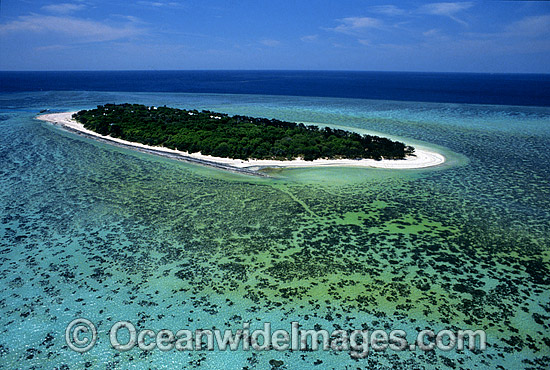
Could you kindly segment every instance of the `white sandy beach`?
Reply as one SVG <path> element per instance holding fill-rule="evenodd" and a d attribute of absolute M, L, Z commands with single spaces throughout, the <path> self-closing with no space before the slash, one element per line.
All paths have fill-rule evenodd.
<path fill-rule="evenodd" d="M 80 132 L 106 140 L 137 148 L 149 149 L 170 154 L 175 154 L 184 157 L 190 157 L 199 160 L 213 162 L 236 168 L 256 168 L 279 167 L 308 167 L 331 166 L 364 167 L 394 169 L 414 169 L 430 167 L 439 165 L 445 162 L 445 157 L 438 153 L 421 149 L 415 148 L 414 156 L 410 156 L 402 160 L 389 160 L 383 159 L 379 161 L 371 159 L 319 159 L 312 161 L 306 161 L 302 159 L 296 159 L 291 161 L 271 160 L 257 160 L 255 159 L 245 160 L 217 157 L 205 155 L 198 153 L 189 153 L 162 147 L 154 147 L 128 141 L 108 136 L 103 136 L 97 133 L 87 129 L 80 123 L 71 118 L 75 112 L 46 114 L 38 116 L 37 119 L 53 123 Z"/>

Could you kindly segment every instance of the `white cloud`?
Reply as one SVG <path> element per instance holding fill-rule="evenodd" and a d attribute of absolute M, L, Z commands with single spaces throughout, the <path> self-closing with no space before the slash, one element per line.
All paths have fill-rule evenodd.
<path fill-rule="evenodd" d="M 534 39 L 539 39 L 550 44 L 550 15 L 542 15 L 538 16 L 529 16 L 509 24 L 499 32 L 487 33 L 471 32 L 462 34 L 470 39 L 491 40 L 494 42 L 515 42 L 519 40 L 524 41 L 531 41 Z"/>
<path fill-rule="evenodd" d="M 437 29 L 430 29 L 430 30 L 423 32 L 423 35 L 427 37 L 438 36 L 440 33 L 441 32 Z"/>
<path fill-rule="evenodd" d="M 392 16 L 395 16 L 402 15 L 406 14 L 406 11 L 393 5 L 382 5 L 378 6 L 373 6 L 369 8 L 371 12 Z"/>
<path fill-rule="evenodd" d="M 57 51 L 66 49 L 70 48 L 66 45 L 62 45 L 54 44 L 56 45 L 52 45 L 37 47 L 34 49 L 37 51 Z"/>
<path fill-rule="evenodd" d="M 66 14 L 74 12 L 81 10 L 85 8 L 85 5 L 81 4 L 67 3 L 61 3 L 59 4 L 54 4 L 43 6 L 42 9 L 48 12 L 58 14 Z"/>
<path fill-rule="evenodd" d="M 365 29 L 374 28 L 382 28 L 382 22 L 376 18 L 366 17 L 350 17 L 337 20 L 341 23 L 341 24 L 334 28 L 328 29 L 333 31 L 348 34 L 352 34 L 356 33 Z"/>
<path fill-rule="evenodd" d="M 0 26 L 0 34 L 17 33 L 26 33 L 31 32 L 66 36 L 75 41 L 82 42 L 92 42 L 107 41 L 126 38 L 140 34 L 145 31 L 137 28 L 131 23 L 127 23 L 123 25 L 113 26 L 100 22 L 72 17 L 64 16 L 53 16 L 33 14 L 28 16 L 20 16 L 18 19 Z"/>
<path fill-rule="evenodd" d="M 466 25 L 468 24 L 466 22 L 458 18 L 455 14 L 468 9 L 475 5 L 471 2 L 444 2 L 440 3 L 435 3 L 427 4 L 422 6 L 417 10 L 421 13 L 443 16 L 447 17 L 461 24 Z"/>
<path fill-rule="evenodd" d="M 366 46 L 370 46 L 371 44 L 369 40 L 363 39 L 359 39 L 358 42 L 362 45 Z"/>
<path fill-rule="evenodd" d="M 273 47 L 279 46 L 282 43 L 278 40 L 270 39 L 264 39 L 260 41 L 260 43 L 266 46 Z"/>
<path fill-rule="evenodd" d="M 445 16 L 451 16 L 463 10 L 469 9 L 473 6 L 473 2 L 445 2 L 443 3 L 435 3 L 427 4 L 421 7 L 420 11 L 430 14 L 440 15 Z"/>
<path fill-rule="evenodd" d="M 183 4 L 176 2 L 172 2 L 152 1 L 138 1 L 137 4 L 139 5 L 157 8 L 174 8 L 183 7 Z"/>
<path fill-rule="evenodd" d="M 526 17 L 518 21 L 513 23 L 507 27 L 507 31 L 513 35 L 524 36 L 529 36 L 533 37 L 546 35 L 550 35 L 550 15 L 543 15 L 539 16 L 532 16 Z"/>
<path fill-rule="evenodd" d="M 314 42 L 318 40 L 318 35 L 316 34 L 314 35 L 306 35 L 300 38 L 301 41 L 306 42 Z"/>

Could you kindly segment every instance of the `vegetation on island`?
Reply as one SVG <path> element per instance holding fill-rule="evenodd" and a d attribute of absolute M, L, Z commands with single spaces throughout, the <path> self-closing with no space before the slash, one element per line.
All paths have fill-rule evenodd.
<path fill-rule="evenodd" d="M 184 110 L 166 107 L 151 107 L 135 104 L 108 104 L 89 110 L 82 110 L 72 116 L 86 128 L 101 134 L 153 146 L 161 146 L 191 153 L 200 152 L 205 155 L 238 159 L 267 159 L 290 160 L 300 157 L 308 161 L 321 158 L 334 159 L 348 158 L 355 159 L 366 158 L 377 159 L 402 159 L 414 152 L 414 148 L 389 139 L 370 135 L 361 135 L 357 133 L 342 130 L 264 118 L 256 118 L 238 115 L 234 116 L 208 111 Z"/>

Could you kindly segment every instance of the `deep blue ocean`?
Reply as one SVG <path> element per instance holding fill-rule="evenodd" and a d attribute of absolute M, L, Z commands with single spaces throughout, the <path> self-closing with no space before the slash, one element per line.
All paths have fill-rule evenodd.
<path fill-rule="evenodd" d="M 530 74 L 480 74 L 446 73 L 382 72 L 294 71 L 110 71 L 76 72 L 0 72 L 0 92 L 46 91 L 116 91 L 139 92 L 168 92 L 277 95 L 368 99 L 429 102 L 511 105 L 540 106 L 550 106 L 550 75 Z"/>
<path fill-rule="evenodd" d="M 433 370 L 510 369 L 548 370 L 550 347 L 550 79 L 549 75 L 437 74 L 433 73 L 218 71 L 137 71 L 129 72 L 0 72 L 0 369 L 235 369 L 298 370 L 321 369 Z M 269 178 L 248 176 L 141 153 L 83 137 L 35 118 L 44 110 L 69 113 L 103 104 L 124 102 L 264 117 L 378 133 L 443 154 L 448 161 L 433 168 L 403 170 L 339 167 L 271 169 Z M 270 322 L 273 330 L 290 330 L 291 322 L 299 322 L 303 330 L 404 330 L 411 344 L 420 330 L 483 330 L 487 335 L 487 348 L 422 351 L 418 349 L 371 351 L 358 360 L 345 350 L 256 350 L 240 348 L 232 350 L 117 351 L 110 343 L 110 328 L 123 319 L 141 330 L 243 329 L 247 322 L 253 331 Z M 69 349 L 66 331 L 69 323 L 83 317 L 97 327 L 97 342 L 85 354 Z M 91 340 L 91 332 L 72 333 Z M 122 332 L 121 343 L 130 338 Z"/>

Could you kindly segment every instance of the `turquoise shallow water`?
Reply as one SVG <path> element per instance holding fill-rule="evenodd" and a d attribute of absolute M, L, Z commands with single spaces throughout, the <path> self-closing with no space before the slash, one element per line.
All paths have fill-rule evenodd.
<path fill-rule="evenodd" d="M 433 369 L 450 368 L 546 368 L 550 360 L 550 295 L 548 290 L 550 262 L 550 108 L 491 106 L 278 96 L 68 92 L 0 94 L 0 259 L 2 266 L 0 277 L 0 368 L 206 368 L 308 369 L 313 368 Z M 274 179 L 260 179 L 218 171 L 121 149 L 84 139 L 33 119 L 42 108 L 58 111 L 77 110 L 105 103 L 131 102 L 210 110 L 348 127 L 381 132 L 442 150 L 451 160 L 437 169 L 395 171 L 351 168 L 333 169 L 295 169 L 272 172 Z M 127 320 L 142 328 L 165 329 L 241 328 L 244 321 L 257 328 L 270 321 L 274 328 L 290 329 L 290 321 L 299 321 L 305 329 L 404 329 L 413 336 L 417 329 L 486 329 L 489 346 L 488 351 L 372 352 L 364 359 L 354 360 L 346 352 L 260 351 L 118 352 L 109 346 L 108 331 L 117 320 Z M 82 316 L 96 323 L 100 335 L 95 348 L 84 354 L 73 352 L 65 345 L 64 332 L 68 322 Z"/>

